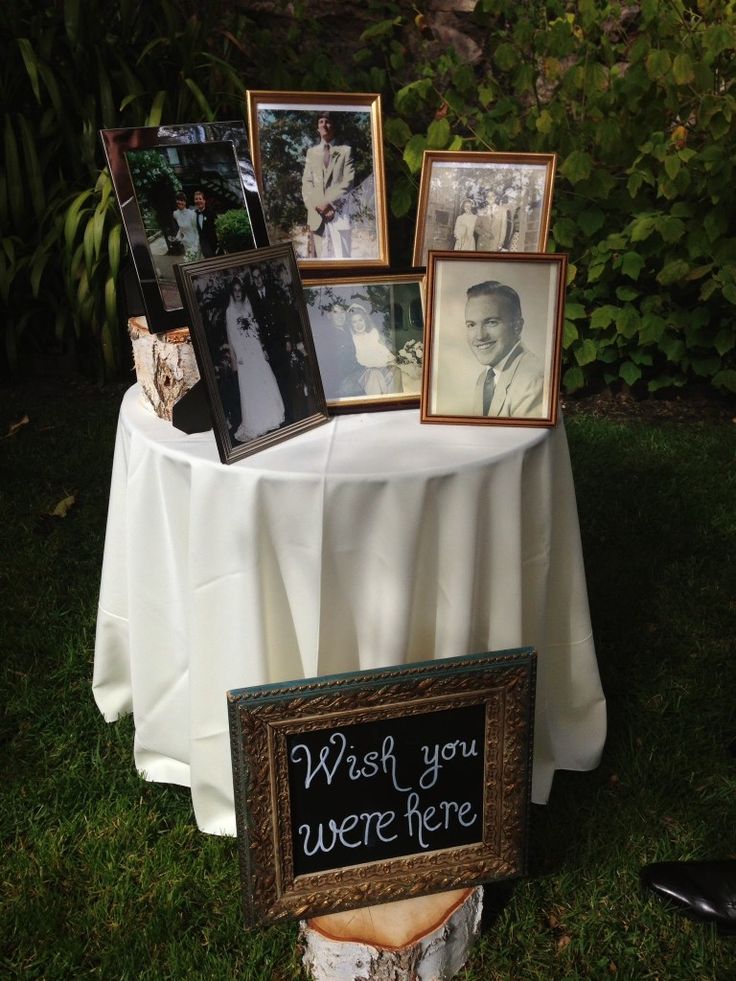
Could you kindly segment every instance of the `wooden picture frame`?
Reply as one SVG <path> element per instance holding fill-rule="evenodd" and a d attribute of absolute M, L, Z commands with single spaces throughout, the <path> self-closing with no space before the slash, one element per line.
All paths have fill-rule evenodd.
<path fill-rule="evenodd" d="M 207 392 L 221 462 L 228 464 L 328 421 L 327 410 L 293 249 L 289 243 L 176 266 L 177 280 L 188 316 L 197 363 Z"/>
<path fill-rule="evenodd" d="M 430 252 L 427 274 L 427 308 L 421 412 L 421 422 L 551 427 L 557 423 L 567 266 L 565 254 Z"/>
<path fill-rule="evenodd" d="M 529 647 L 230 691 L 228 701 L 243 898 L 247 925 L 366 906 L 518 876 L 525 871 L 530 782 L 536 655 Z"/>
<path fill-rule="evenodd" d="M 310 268 L 379 267 L 389 265 L 386 198 L 383 153 L 381 99 L 379 94 L 262 91 L 252 90 L 246 96 L 250 143 L 271 241 L 292 241 L 299 264 Z M 322 137 L 331 141 L 326 157 Z"/>
<path fill-rule="evenodd" d="M 188 206 L 193 204 L 196 190 L 203 191 L 205 196 L 203 215 L 205 249 L 209 252 L 219 215 L 229 212 L 225 236 L 229 245 L 220 250 L 231 252 L 269 244 L 261 203 L 249 150 L 245 124 L 237 121 L 101 130 L 100 135 L 142 295 L 149 331 L 158 333 L 188 326 L 175 278 L 174 265 L 196 257 L 177 245 L 184 240 L 183 231 L 176 223 L 177 193 L 185 193 Z M 146 180 L 147 155 L 157 157 L 159 175 L 156 180 Z M 200 231 L 192 227 L 191 234 L 199 239 Z"/>
<path fill-rule="evenodd" d="M 556 154 L 437 151 L 427 150 L 423 156 L 413 252 L 413 266 L 426 266 L 428 251 L 544 252 L 548 236 L 556 161 Z"/>
<path fill-rule="evenodd" d="M 415 407 L 419 404 L 423 358 L 423 274 L 404 274 L 312 279 L 303 276 L 303 288 L 327 404 L 331 412 L 342 412 Z"/>

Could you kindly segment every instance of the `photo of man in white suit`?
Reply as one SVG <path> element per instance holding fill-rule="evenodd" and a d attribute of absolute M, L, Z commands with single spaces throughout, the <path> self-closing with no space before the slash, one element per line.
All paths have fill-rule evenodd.
<path fill-rule="evenodd" d="M 302 182 L 302 196 L 307 212 L 307 220 L 314 247 L 314 258 L 329 258 L 342 259 L 351 257 L 352 239 L 351 214 L 351 195 L 354 185 L 354 165 L 352 147 L 337 143 L 335 114 L 326 110 L 319 113 L 317 121 L 317 130 L 321 139 L 318 144 L 307 149 Z"/>
<path fill-rule="evenodd" d="M 531 417 L 543 415 L 544 371 L 541 361 L 520 341 L 524 323 L 519 295 L 513 288 L 494 280 L 488 280 L 469 287 L 466 292 L 465 317 L 466 340 L 474 356 L 485 367 L 476 380 L 473 408 L 473 415 L 500 417 Z"/>

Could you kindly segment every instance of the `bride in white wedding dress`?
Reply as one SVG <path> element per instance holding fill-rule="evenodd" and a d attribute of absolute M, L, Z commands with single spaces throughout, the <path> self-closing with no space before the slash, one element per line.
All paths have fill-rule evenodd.
<path fill-rule="evenodd" d="M 252 307 L 240 280 L 234 279 L 230 288 L 230 301 L 226 311 L 226 329 L 233 367 L 238 376 L 242 420 L 233 437 L 240 442 L 248 441 L 278 428 L 284 422 L 285 416 L 284 404 L 273 372 L 265 355 Z"/>
<path fill-rule="evenodd" d="M 186 194 L 181 192 L 176 195 L 176 209 L 173 213 L 173 218 L 178 228 L 176 239 L 182 243 L 184 247 L 185 261 L 195 261 L 203 258 L 201 250 L 195 212 L 187 206 Z"/>

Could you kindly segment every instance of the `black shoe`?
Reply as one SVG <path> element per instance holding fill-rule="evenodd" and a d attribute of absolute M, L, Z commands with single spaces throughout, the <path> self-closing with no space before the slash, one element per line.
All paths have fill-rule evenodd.
<path fill-rule="evenodd" d="M 721 933 L 736 933 L 736 860 L 716 861 L 662 862 L 648 865 L 641 870 L 641 883 L 654 892 L 657 897 L 685 915 L 699 921 L 715 924 Z"/>

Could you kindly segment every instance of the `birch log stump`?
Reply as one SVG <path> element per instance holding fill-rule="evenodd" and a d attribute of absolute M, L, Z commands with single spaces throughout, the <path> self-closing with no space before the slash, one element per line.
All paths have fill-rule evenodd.
<path fill-rule="evenodd" d="M 135 369 L 143 403 L 154 411 L 157 416 L 170 422 L 174 405 L 200 378 L 189 331 L 187 327 L 153 335 L 149 330 L 145 317 L 133 317 L 128 320 L 128 331 L 132 344 Z"/>
<path fill-rule="evenodd" d="M 482 887 L 478 886 L 328 915 L 301 921 L 299 934 L 304 968 L 314 981 L 442 981 L 454 977 L 464 965 L 479 931 L 482 908 Z"/>

